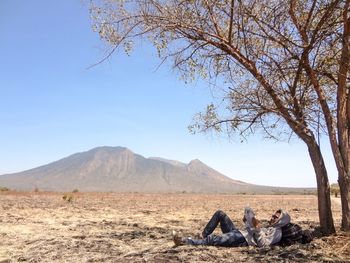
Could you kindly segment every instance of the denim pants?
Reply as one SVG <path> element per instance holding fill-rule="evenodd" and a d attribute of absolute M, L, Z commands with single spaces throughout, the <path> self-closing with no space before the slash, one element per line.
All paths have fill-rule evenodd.
<path fill-rule="evenodd" d="M 208 245 L 229 247 L 233 247 L 246 246 L 248 245 L 244 237 L 241 233 L 235 226 L 229 217 L 222 211 L 218 210 L 214 214 L 204 229 L 203 234 L 202 232 L 203 239 L 186 239 L 186 243 L 190 245 Z M 212 233 L 218 225 L 219 223 L 223 234 L 219 235 L 212 234 Z"/>

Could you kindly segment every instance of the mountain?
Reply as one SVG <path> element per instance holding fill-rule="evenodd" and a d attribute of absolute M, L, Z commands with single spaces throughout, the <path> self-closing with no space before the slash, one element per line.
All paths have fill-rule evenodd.
<path fill-rule="evenodd" d="M 0 186 L 7 187 L 11 189 L 24 190 L 32 190 L 37 187 L 41 190 L 58 191 L 71 191 L 74 189 L 79 189 L 79 191 L 102 191 L 125 192 L 183 192 L 206 193 L 247 193 L 251 192 L 260 193 L 268 193 L 277 189 L 270 187 L 254 185 L 231 179 L 221 174 L 203 163 L 199 160 L 194 160 L 187 164 L 176 161 L 159 158 L 146 158 L 140 155 L 134 153 L 128 149 L 123 147 L 99 147 L 88 151 L 74 154 L 70 156 L 49 164 L 19 173 L 0 175 Z"/>

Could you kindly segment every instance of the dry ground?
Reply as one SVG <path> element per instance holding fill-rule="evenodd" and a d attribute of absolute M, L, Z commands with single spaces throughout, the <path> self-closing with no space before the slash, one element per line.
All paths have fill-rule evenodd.
<path fill-rule="evenodd" d="M 121 194 L 81 193 L 74 194 L 73 201 L 69 203 L 62 199 L 63 194 L 55 193 L 8 193 L 0 193 L 0 263 L 11 262 L 350 262 L 350 236 L 339 231 L 337 236 L 317 238 L 310 244 L 285 247 L 260 248 L 250 247 L 238 248 L 194 247 L 188 246 L 174 247 L 171 238 L 171 231 L 176 230 L 192 236 L 201 232 L 207 221 L 215 210 L 220 209 L 228 213 L 238 227 L 242 227 L 242 212 L 245 206 L 252 206 L 260 219 L 269 218 L 274 209 L 283 208 L 289 211 L 293 220 L 307 229 L 317 227 L 317 200 L 315 196 L 289 196 L 277 195 L 273 196 L 165 194 Z M 336 200 L 333 204 L 334 216 L 336 225 L 340 226 L 340 204 Z"/>

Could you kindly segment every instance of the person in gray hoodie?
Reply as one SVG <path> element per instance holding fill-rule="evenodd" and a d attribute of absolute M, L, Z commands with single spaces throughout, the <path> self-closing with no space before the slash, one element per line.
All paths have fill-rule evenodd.
<path fill-rule="evenodd" d="M 281 228 L 290 222 L 290 218 L 289 214 L 281 209 L 277 210 L 272 216 L 269 222 L 269 226 L 264 228 L 260 226 L 260 221 L 255 216 L 254 211 L 250 208 L 245 208 L 243 220 L 245 224 L 245 229 L 241 230 L 237 229 L 227 214 L 220 210 L 216 211 L 202 232 L 202 238 L 195 239 L 189 238 L 183 238 L 177 235 L 177 233 L 173 231 L 173 240 L 176 246 L 183 245 L 206 245 L 230 247 L 249 246 L 258 246 L 260 247 L 273 245 L 278 243 L 282 237 L 282 232 Z M 219 224 L 222 232 L 221 236 L 212 234 L 215 229 Z"/>

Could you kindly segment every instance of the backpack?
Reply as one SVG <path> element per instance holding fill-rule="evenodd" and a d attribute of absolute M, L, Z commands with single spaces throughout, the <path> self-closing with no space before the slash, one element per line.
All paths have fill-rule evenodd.
<path fill-rule="evenodd" d="M 288 224 L 282 227 L 282 236 L 281 241 L 278 243 L 283 246 L 287 246 L 292 245 L 296 243 L 300 243 L 304 244 L 309 243 L 313 240 L 310 230 L 302 230 L 302 229 L 298 224 L 288 223 Z"/>

